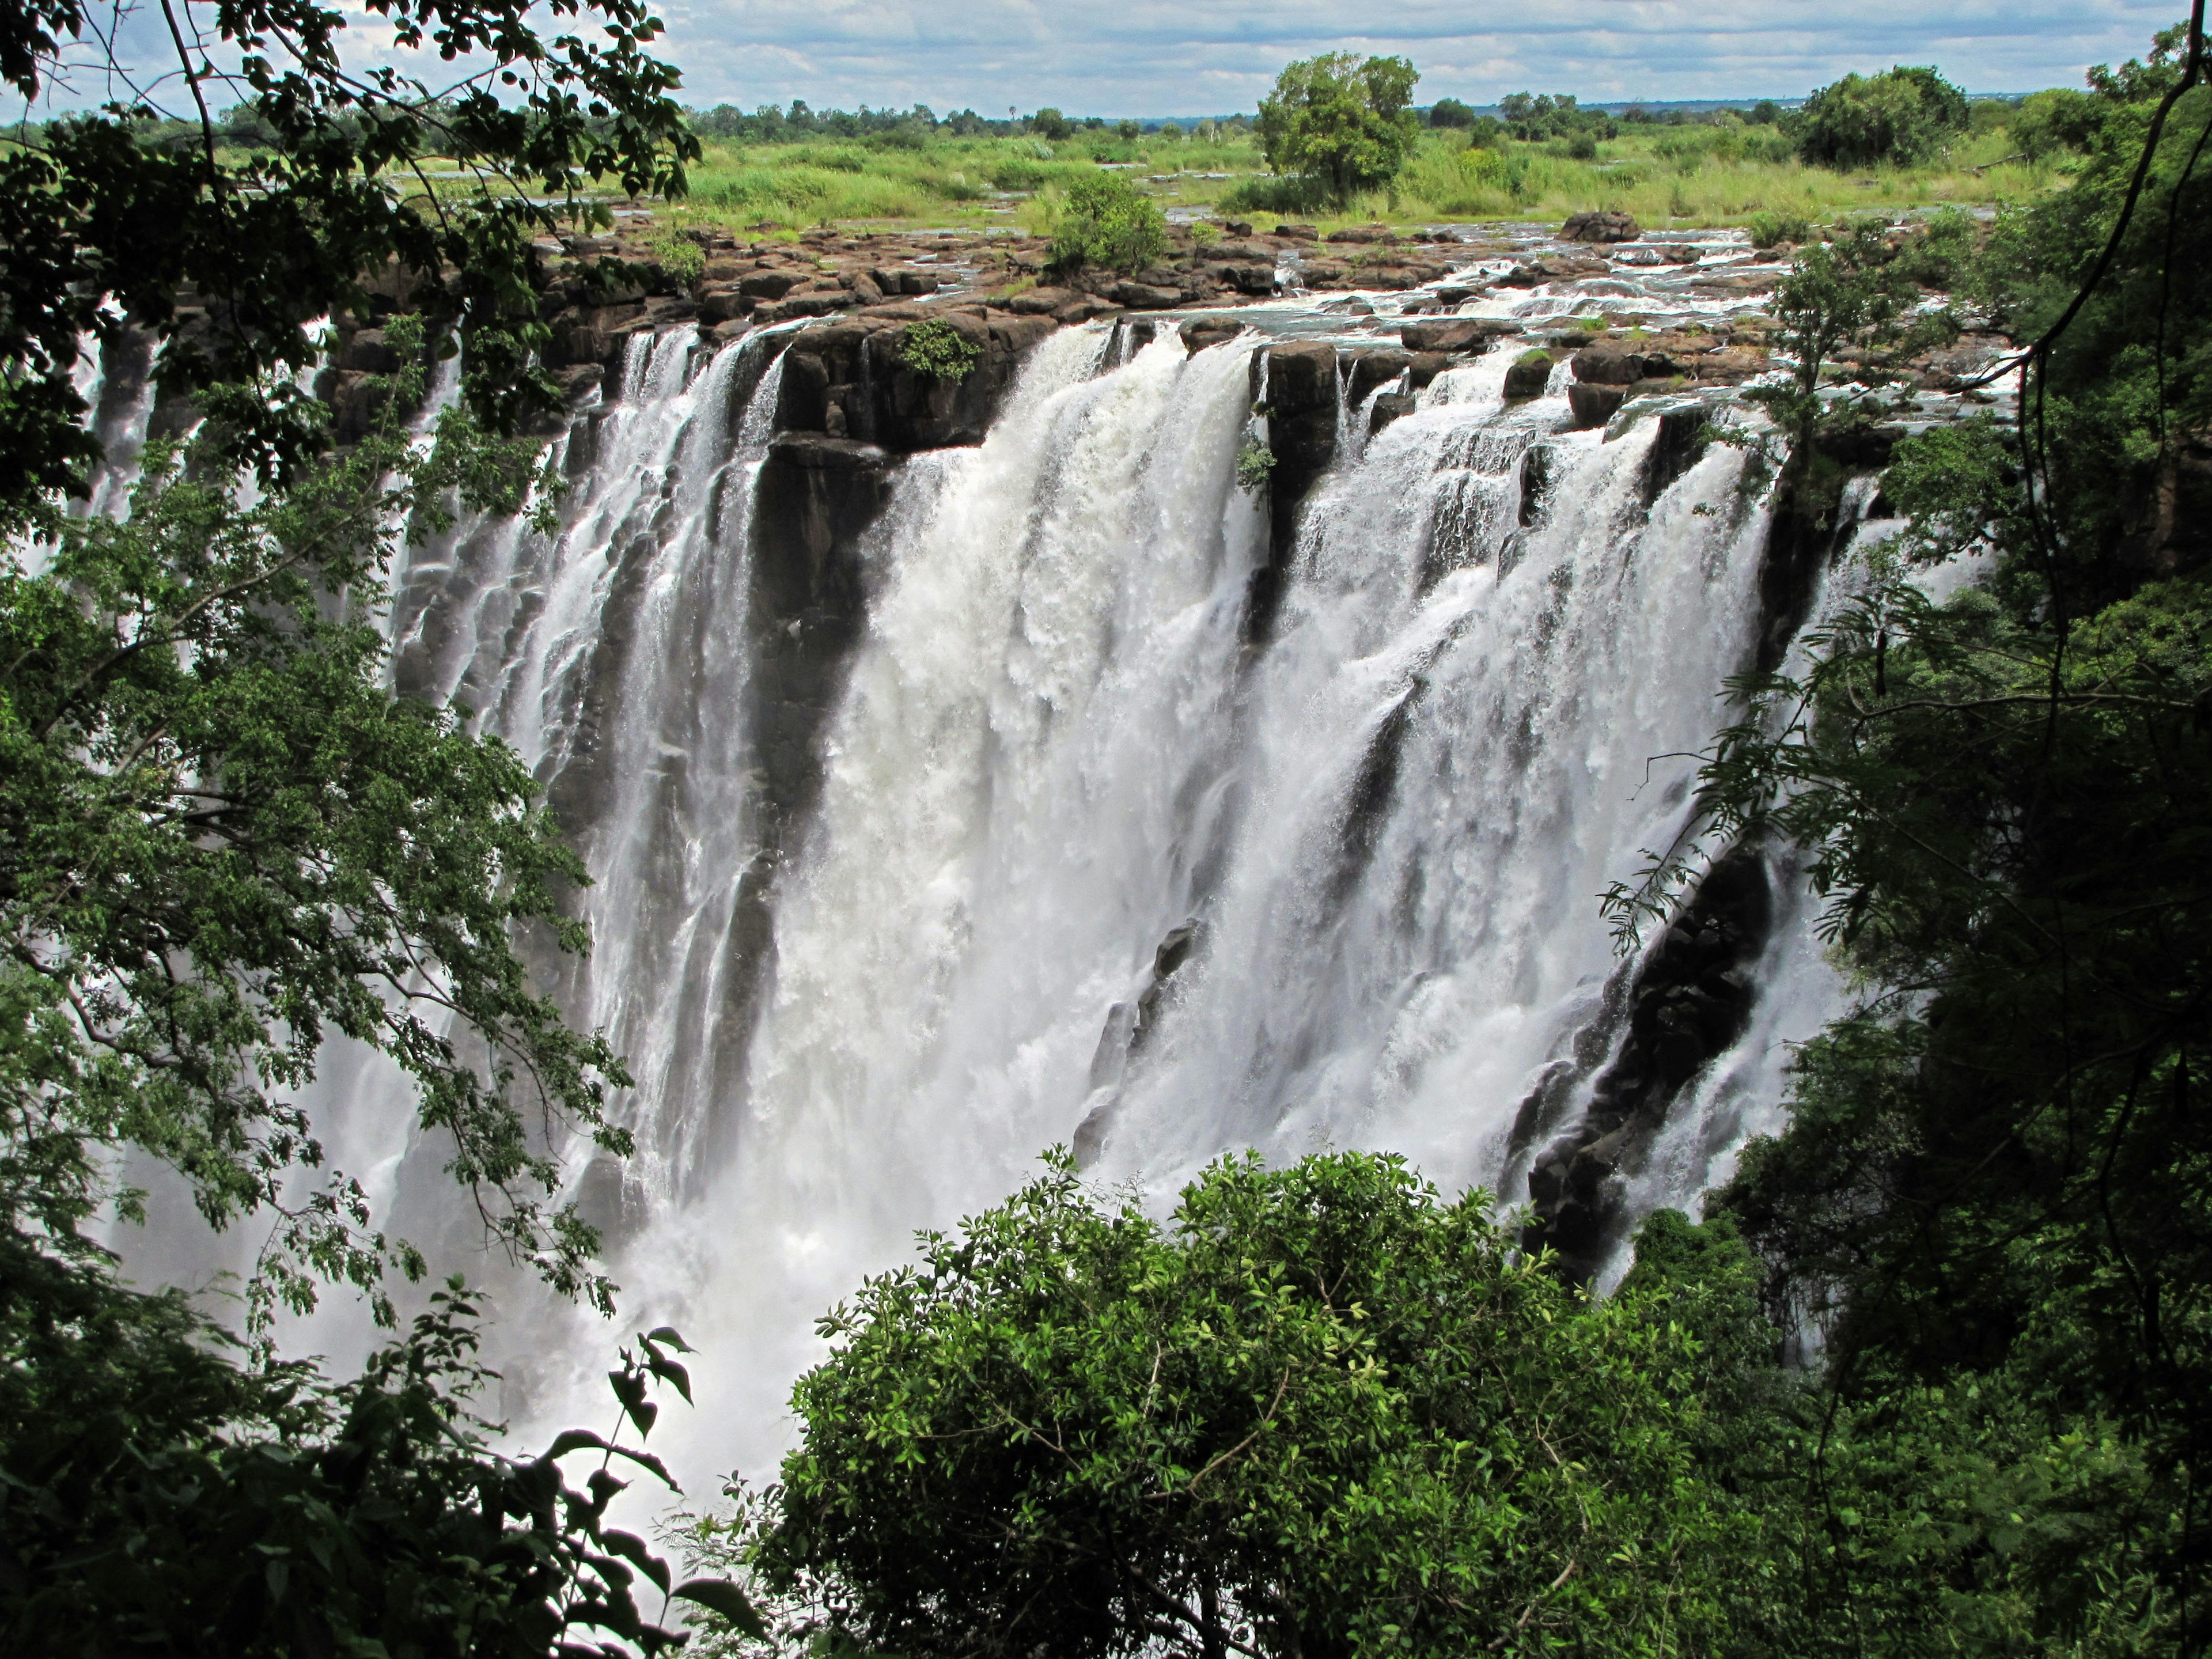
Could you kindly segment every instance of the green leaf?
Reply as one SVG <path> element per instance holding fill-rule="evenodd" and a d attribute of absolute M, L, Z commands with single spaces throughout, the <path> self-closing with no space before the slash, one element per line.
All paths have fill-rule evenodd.
<path fill-rule="evenodd" d="M 743 1591 L 727 1580 L 700 1578 L 688 1581 L 673 1590 L 673 1595 L 706 1607 L 744 1633 L 759 1639 L 769 1635 L 766 1625 Z"/>

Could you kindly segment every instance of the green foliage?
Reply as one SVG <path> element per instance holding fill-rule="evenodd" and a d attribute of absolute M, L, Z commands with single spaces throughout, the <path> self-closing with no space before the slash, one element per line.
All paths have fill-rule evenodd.
<path fill-rule="evenodd" d="M 1030 119 L 1031 130 L 1045 139 L 1056 143 L 1064 141 L 1072 135 L 1072 125 L 1058 109 L 1048 106 L 1038 110 Z"/>
<path fill-rule="evenodd" d="M 70 377 L 88 337 L 114 342 L 128 323 L 161 337 L 161 382 L 206 398 L 216 386 L 258 387 L 262 395 L 221 400 L 225 453 L 270 476 L 290 475 L 324 439 L 311 399 L 291 382 L 317 362 L 316 319 L 371 308 L 365 284 L 395 265 L 413 303 L 464 344 L 463 391 L 478 416 L 505 429 L 531 410 L 558 407 L 558 390 L 531 357 L 550 339 L 530 281 L 535 236 L 611 221 L 583 191 L 605 180 L 629 193 L 681 194 L 697 145 L 670 97 L 677 72 L 646 52 L 663 27 L 642 0 L 592 0 L 590 27 L 544 39 L 527 0 L 443 0 L 428 12 L 376 0 L 368 8 L 403 59 L 419 46 L 472 59 L 468 78 L 437 90 L 385 64 L 379 46 L 349 54 L 345 11 L 305 0 L 246 0 L 204 18 L 185 3 L 169 21 L 178 58 L 114 67 L 104 83 L 123 100 L 21 131 L 0 158 L 0 246 L 5 246 L 9 301 L 0 324 L 0 526 L 15 526 L 46 492 L 82 492 L 97 449 Z M 42 0 L 0 18 L 0 77 L 32 103 L 119 48 L 82 0 Z M 223 154 L 205 101 L 216 87 L 241 94 L 258 149 Z M 433 202 L 418 174 L 437 157 L 459 157 L 482 181 Z M 166 113 L 141 87 L 183 100 L 190 137 L 142 143 Z M 242 43 L 237 69 L 222 74 L 186 36 Z M 585 274 L 601 283 L 621 278 L 626 267 L 591 261 Z"/>
<path fill-rule="evenodd" d="M 1408 106 L 1418 74 L 1407 59 L 1334 52 L 1293 63 L 1280 71 L 1271 95 L 1261 100 L 1259 129 L 1263 153 L 1274 173 L 1309 179 L 1334 202 L 1341 204 L 1358 191 L 1389 186 L 1410 155 L 1419 128 Z"/>
<path fill-rule="evenodd" d="M 1787 1133 L 1751 1147 L 1715 1208 L 1733 1218 L 1763 1266 L 1769 1311 L 1826 1341 L 1819 1420 L 1771 1437 L 1802 1469 L 1802 1604 L 1864 1650 L 1913 1651 L 1914 1632 L 1937 1627 L 1986 1652 L 2198 1653 L 2212 1625 L 2212 1540 L 2201 1475 L 2212 1456 L 2212 1117 L 2202 1107 L 2212 1029 L 2212 891 L 2204 882 L 2212 825 L 2212 474 L 2203 434 L 2212 428 L 2212 185 L 2196 165 L 2212 121 L 2212 93 L 2200 87 L 2175 100 L 2133 219 L 2112 239 L 2157 104 L 2180 81 L 2184 42 L 2172 32 L 2143 62 L 2094 73 L 2083 162 L 2070 186 L 2002 216 L 1979 253 L 1968 225 L 1936 222 L 1886 268 L 1895 278 L 1954 276 L 2018 337 L 2038 338 L 2069 307 L 2109 243 L 2115 257 L 2033 370 L 2016 425 L 1983 419 L 1902 439 L 1881 484 L 1906 527 L 1863 557 L 1799 670 L 1740 679 L 1741 717 L 1707 755 L 1699 794 L 1709 843 L 1787 842 L 1826 904 L 1823 928 L 1861 987 L 1862 1005 L 1802 1051 Z M 1834 316 L 1893 326 L 1871 252 L 1844 243 L 1784 285 L 1796 338 L 1820 347 Z M 1930 570 L 1972 559 L 1980 574 L 1942 604 L 1923 585 Z M 1753 1621 L 1775 1652 L 1820 1651 L 1771 1609 Z"/>
<path fill-rule="evenodd" d="M 1789 119 L 1800 153 L 1807 162 L 1840 168 L 1865 167 L 1884 163 L 1910 164 L 1932 155 L 1951 135 L 1967 126 L 1969 111 L 1966 94 L 1929 68 L 1899 67 L 1880 75 L 1863 76 L 1855 73 L 1814 92 Z"/>
<path fill-rule="evenodd" d="M 897 347 L 897 359 L 907 367 L 933 380 L 956 381 L 964 379 L 982 358 L 982 345 L 965 337 L 943 320 L 929 319 L 908 325 L 902 332 Z"/>
<path fill-rule="evenodd" d="M 725 1580 L 675 1585 L 668 1567 L 634 1535 L 606 1525 L 607 1504 L 626 1484 L 607 1471 L 613 1459 L 669 1481 L 653 1455 L 581 1431 L 562 1435 L 542 1457 L 518 1462 L 489 1450 L 472 1401 L 490 1376 L 476 1360 L 475 1302 L 455 1279 L 402 1338 L 374 1356 L 357 1379 L 336 1386 L 305 1361 L 241 1370 L 224 1352 L 228 1338 L 174 1294 L 147 1297 L 118 1285 L 102 1265 L 58 1261 L 9 1228 L 0 1234 L 0 1643 L 16 1653 L 149 1653 L 245 1659 L 335 1652 L 536 1659 L 595 1630 L 628 1646 L 563 1648 L 562 1651 L 658 1654 L 682 1639 L 660 1627 L 675 1597 L 743 1616 L 743 1596 Z M 641 1442 L 657 1413 L 648 1389 L 664 1381 L 689 1399 L 681 1338 L 664 1328 L 643 1338 L 610 1377 Z M 599 1454 L 582 1491 L 568 1484 L 560 1461 L 580 1452 Z"/>
<path fill-rule="evenodd" d="M 655 236 L 648 245 L 651 254 L 665 278 L 682 291 L 695 288 L 704 276 L 705 253 L 701 243 L 679 231 L 671 230 Z"/>
<path fill-rule="evenodd" d="M 1256 491 L 1267 487 L 1277 463 L 1277 458 L 1272 448 L 1263 442 L 1255 440 L 1244 444 L 1238 452 L 1236 465 L 1236 480 L 1239 487 L 1249 491 Z"/>
<path fill-rule="evenodd" d="M 1515 1247 L 1480 1192 L 1447 1204 L 1393 1158 L 1344 1153 L 1269 1172 L 1254 1160 L 1222 1162 L 1186 1191 L 1170 1225 L 1091 1202 L 1065 1164 L 952 1237 L 926 1237 L 921 1266 L 873 1280 L 822 1325 L 836 1350 L 793 1394 L 804 1431 L 748 1554 L 761 1583 L 848 1640 L 897 1653 L 1217 1654 L 1550 1652 L 1588 1646 L 1622 1654 L 1702 1652 L 1714 1635 L 1711 1574 L 1733 1535 L 1692 1470 L 1701 1415 L 1700 1346 L 1656 1287 L 1593 1304 Z"/>
<path fill-rule="evenodd" d="M 1439 100 L 1431 106 L 1428 116 L 1429 125 L 1438 129 L 1467 129 L 1473 125 L 1476 118 L 1474 109 L 1458 99 L 1445 98 Z"/>
<path fill-rule="evenodd" d="M 118 1152 L 133 1147 L 172 1166 L 215 1226 L 257 1212 L 275 1218 L 250 1294 L 257 1327 L 279 1304 L 306 1310 L 318 1279 L 344 1279 L 374 1294 L 386 1266 L 423 1271 L 413 1249 L 370 1231 L 362 1188 L 325 1162 L 295 1093 L 314 1075 L 323 1036 L 333 1028 L 391 1056 L 417 1086 L 424 1131 L 441 1138 L 492 1238 L 562 1291 L 605 1306 L 611 1288 L 589 1263 L 596 1237 L 569 1206 L 546 1208 L 561 1176 L 537 1125 L 571 1124 L 618 1154 L 629 1138 L 605 1116 L 606 1088 L 629 1080 L 603 1038 L 574 1034 L 531 983 L 512 936 L 527 926 L 566 951 L 586 943 L 562 897 L 585 874 L 541 806 L 531 769 L 498 739 L 470 735 L 465 712 L 396 701 L 383 686 L 382 582 L 397 537 L 450 523 L 451 501 L 513 511 L 532 481 L 530 446 L 484 440 L 457 410 L 442 417 L 434 444 L 411 444 L 400 412 L 422 392 L 418 333 L 403 322 L 391 335 L 408 366 L 366 440 L 287 492 L 244 507 L 213 450 L 149 445 L 129 518 L 64 520 L 42 570 L 12 551 L 0 567 L 0 890 L 7 944 L 0 968 L 0 1213 L 63 1240 L 105 1202 L 133 1217 L 137 1195 L 111 1184 Z"/>
<path fill-rule="evenodd" d="M 1751 216 L 1747 227 L 1753 246 L 1760 249 L 1771 249 L 1784 243 L 1803 243 L 1812 234 L 1812 228 L 1804 217 L 1784 212 L 1763 210 Z"/>
<path fill-rule="evenodd" d="M 1165 221 L 1156 202 L 1119 173 L 1099 173 L 1079 179 L 1068 187 L 1052 240 L 1052 262 L 1067 270 L 1091 265 L 1121 272 L 1136 271 L 1158 262 L 1166 250 Z"/>

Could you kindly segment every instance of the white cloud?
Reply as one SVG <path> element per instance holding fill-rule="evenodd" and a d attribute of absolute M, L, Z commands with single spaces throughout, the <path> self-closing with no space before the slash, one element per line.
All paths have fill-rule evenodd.
<path fill-rule="evenodd" d="M 2087 65 L 2140 55 L 2154 29 L 2173 21 L 2174 0 L 1958 0 L 1948 4 L 1773 0 L 1754 6 L 1711 0 L 1560 0 L 1506 15 L 1452 0 L 1395 0 L 1387 8 L 1336 0 L 1127 0 L 1093 8 L 995 0 L 681 0 L 669 8 L 664 51 L 684 69 L 686 102 L 753 105 L 804 98 L 817 106 L 931 105 L 939 111 L 1054 106 L 1078 114 L 1209 113 L 1252 106 L 1285 61 L 1332 48 L 1405 54 L 1423 71 L 1422 99 L 1450 94 L 1481 103 L 1516 89 L 1574 91 L 1585 99 L 1795 96 L 1847 70 L 1932 62 L 1972 91 L 2008 91 L 2078 82 Z"/>

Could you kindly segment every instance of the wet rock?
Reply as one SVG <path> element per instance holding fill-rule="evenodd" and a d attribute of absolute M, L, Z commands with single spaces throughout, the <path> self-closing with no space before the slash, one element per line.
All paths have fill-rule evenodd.
<path fill-rule="evenodd" d="M 1109 295 L 1115 303 L 1132 310 L 1164 309 L 1173 307 L 1182 302 L 1182 293 L 1180 289 L 1125 279 L 1114 284 Z"/>
<path fill-rule="evenodd" d="M 1452 317 L 1422 319 L 1405 325 L 1401 330 L 1401 340 L 1408 350 L 1420 352 L 1453 352 L 1486 349 L 1495 339 L 1521 333 L 1522 325 L 1508 319 Z"/>
<path fill-rule="evenodd" d="M 1408 393 L 1385 392 L 1376 395 L 1370 407 L 1369 435 L 1373 436 L 1395 420 L 1415 412 L 1417 406 L 1415 398 Z"/>
<path fill-rule="evenodd" d="M 1346 393 L 1354 404 L 1362 402 L 1378 388 L 1397 380 L 1409 370 L 1413 359 L 1409 353 L 1385 349 L 1359 351 L 1352 357 Z"/>
<path fill-rule="evenodd" d="M 1540 396 L 1547 386 L 1554 362 L 1550 353 L 1540 349 L 1532 349 L 1522 353 L 1507 370 L 1504 387 L 1504 396 L 1509 399 L 1523 399 Z"/>
<path fill-rule="evenodd" d="M 1631 386 L 1644 376 L 1644 359 L 1614 344 L 1601 342 L 1577 351 L 1571 363 L 1571 373 L 1577 381 L 1599 386 Z"/>
<path fill-rule="evenodd" d="M 1388 225 L 1373 224 L 1366 226 L 1346 227 L 1330 233 L 1326 239 L 1330 244 L 1349 244 L 1365 245 L 1394 241 L 1396 234 Z"/>
<path fill-rule="evenodd" d="M 1569 399 L 1573 424 L 1580 429 L 1605 425 L 1623 407 L 1627 397 L 1626 386 L 1593 384 L 1578 380 L 1569 386 Z"/>
<path fill-rule="evenodd" d="M 1598 210 L 1575 214 L 1566 221 L 1561 234 L 1564 240 L 1602 244 L 1635 241 L 1643 233 L 1632 216 L 1622 211 Z"/>
<path fill-rule="evenodd" d="M 1273 234 L 1279 238 L 1307 241 L 1318 241 L 1317 228 L 1309 224 L 1284 222 L 1275 226 Z"/>
<path fill-rule="evenodd" d="M 1225 343 L 1243 331 L 1241 325 L 1231 319 L 1197 316 L 1187 321 L 1179 329 L 1179 335 L 1188 352 L 1194 354 L 1211 346 Z"/>

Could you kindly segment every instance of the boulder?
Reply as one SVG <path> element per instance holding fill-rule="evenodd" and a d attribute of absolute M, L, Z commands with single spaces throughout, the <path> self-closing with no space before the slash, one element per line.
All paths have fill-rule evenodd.
<path fill-rule="evenodd" d="M 1577 381 L 1602 386 L 1631 386 L 1645 375 L 1644 357 L 1610 343 L 1598 343 L 1577 351 L 1572 362 L 1572 373 Z"/>
<path fill-rule="evenodd" d="M 1014 296 L 1006 302 L 1007 310 L 1019 315 L 1051 315 L 1079 297 L 1071 290 L 1057 288 L 1039 288 Z"/>
<path fill-rule="evenodd" d="M 1182 292 L 1177 289 L 1126 279 L 1114 284 L 1110 295 L 1114 301 L 1127 308 L 1133 310 L 1165 309 L 1178 306 L 1182 301 Z"/>
<path fill-rule="evenodd" d="M 709 285 L 702 290 L 698 303 L 700 319 L 709 324 L 718 324 L 747 316 L 760 302 L 756 299 L 744 295 L 736 283 Z"/>
<path fill-rule="evenodd" d="M 1549 353 L 1540 349 L 1532 349 L 1521 354 L 1507 371 L 1503 393 L 1507 399 L 1523 399 L 1541 395 L 1547 386 L 1554 362 Z"/>
<path fill-rule="evenodd" d="M 1194 354 L 1211 346 L 1225 343 L 1243 331 L 1242 325 L 1232 319 L 1209 316 L 1192 318 L 1182 325 L 1179 332 L 1187 351 Z"/>
<path fill-rule="evenodd" d="M 1376 397 L 1370 408 L 1368 434 L 1373 436 L 1395 420 L 1415 411 L 1416 399 L 1408 393 L 1386 392 Z"/>
<path fill-rule="evenodd" d="M 1597 210 L 1576 214 L 1567 220 L 1561 233 L 1564 240 L 1604 244 L 1629 242 L 1637 240 L 1643 232 L 1632 216 L 1620 211 Z"/>
<path fill-rule="evenodd" d="M 1313 225 L 1296 223 L 1279 223 L 1272 233 L 1278 238 L 1310 241 L 1318 240 L 1318 232 Z"/>
<path fill-rule="evenodd" d="M 1408 371 L 1413 360 L 1409 354 L 1403 351 L 1386 349 L 1360 351 L 1352 356 L 1346 394 L 1354 404 L 1360 403 L 1379 387 L 1394 382 Z"/>
<path fill-rule="evenodd" d="M 1370 244 L 1395 240 L 1395 232 L 1387 225 L 1373 224 L 1366 226 L 1346 227 L 1330 233 L 1326 240 L 1334 244 Z"/>
<path fill-rule="evenodd" d="M 798 272 L 782 270 L 753 271 L 739 278 L 738 292 L 746 297 L 760 301 L 779 301 L 800 283 L 801 277 Z"/>
<path fill-rule="evenodd" d="M 346 342 L 343 356 L 343 367 L 349 370 L 382 375 L 396 374 L 400 366 L 400 356 L 388 343 L 382 330 L 365 329 L 356 332 Z"/>
<path fill-rule="evenodd" d="M 1626 400 L 1628 388 L 1620 386 L 1592 383 L 1577 380 L 1570 385 L 1569 398 L 1573 422 L 1577 428 L 1587 428 L 1603 425 L 1617 414 Z"/>
<path fill-rule="evenodd" d="M 1507 319 L 1451 317 L 1422 319 L 1402 326 L 1400 338 L 1408 350 L 1422 352 L 1484 350 L 1493 339 L 1522 332 L 1522 324 Z"/>

